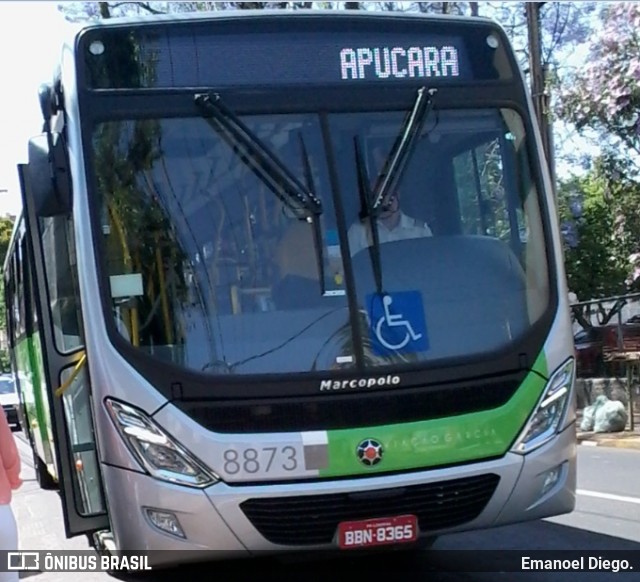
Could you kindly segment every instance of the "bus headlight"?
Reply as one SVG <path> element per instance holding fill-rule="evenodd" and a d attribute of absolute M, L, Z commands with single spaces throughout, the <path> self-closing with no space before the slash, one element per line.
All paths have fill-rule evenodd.
<path fill-rule="evenodd" d="M 549 380 L 537 405 L 515 445 L 513 451 L 522 454 L 528 453 L 544 444 L 554 437 L 557 432 L 564 415 L 571 394 L 574 377 L 574 360 L 572 357 L 558 368 Z"/>
<path fill-rule="evenodd" d="M 195 458 L 185 449 L 162 430 L 153 420 L 140 410 L 122 403 L 107 399 L 106 404 L 111 417 L 123 440 L 140 464 L 154 477 L 161 480 L 192 487 L 202 488 L 218 481 L 217 477 L 207 470 L 205 466 Z"/>

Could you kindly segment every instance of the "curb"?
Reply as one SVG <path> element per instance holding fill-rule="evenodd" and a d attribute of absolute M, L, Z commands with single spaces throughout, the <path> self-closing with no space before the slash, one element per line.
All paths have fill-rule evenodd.
<path fill-rule="evenodd" d="M 582 446 L 617 448 L 633 450 L 637 450 L 640 451 L 640 437 L 634 437 L 627 437 L 608 439 L 606 438 L 602 439 L 585 437 L 587 438 L 578 437 L 578 444 Z"/>

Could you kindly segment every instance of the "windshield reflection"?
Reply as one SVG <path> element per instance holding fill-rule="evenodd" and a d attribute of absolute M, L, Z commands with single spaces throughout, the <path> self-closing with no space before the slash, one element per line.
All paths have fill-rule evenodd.
<path fill-rule="evenodd" d="M 530 177 L 523 124 L 515 112 L 494 110 L 451 112 L 437 110 L 417 135 L 399 181 L 381 203 L 378 248 L 372 258 L 369 221 L 375 219 L 361 212 L 362 175 L 379 182 L 385 171 L 380 161 L 387 159 L 406 117 L 406 112 L 376 112 L 327 115 L 330 143 L 323 138 L 319 114 L 244 116 L 243 120 L 250 133 L 276 155 L 298 184 L 311 184 L 323 211 L 310 222 L 274 191 L 274 186 L 248 162 L 252 145 L 241 147 L 202 118 L 113 121 L 96 126 L 93 142 L 104 254 L 102 259 L 109 281 L 114 319 L 119 332 L 132 344 L 152 356 L 197 371 L 215 374 L 280 373 L 348 369 L 356 365 L 355 337 L 362 338 L 363 365 L 369 367 L 455 357 L 500 349 L 524 334 L 546 309 L 549 295 L 545 245 L 537 191 Z M 352 293 L 359 311 L 350 314 L 346 292 Z M 336 159 L 332 183 L 328 159 Z M 363 232 L 357 244 L 351 233 L 357 228 Z M 396 212 L 397 219 L 382 222 Z"/>
<path fill-rule="evenodd" d="M 103 223 L 114 312 L 121 333 L 134 344 L 154 355 L 197 370 L 219 373 L 311 370 L 332 368 L 349 342 L 350 328 L 331 196 L 323 196 L 324 211 L 321 220 L 324 281 L 320 281 L 320 271 L 314 244 L 313 226 L 285 205 L 226 139 L 201 119 L 168 120 L 107 123 L 99 127 L 94 139 L 97 156 L 110 159 L 98 171 L 99 190 L 103 195 Z M 302 181 L 307 162 L 319 192 L 329 193 L 327 172 L 317 118 L 286 116 L 280 122 L 269 117 L 251 119 L 252 130 L 272 147 Z M 307 155 L 300 157 L 300 135 L 304 140 Z"/>

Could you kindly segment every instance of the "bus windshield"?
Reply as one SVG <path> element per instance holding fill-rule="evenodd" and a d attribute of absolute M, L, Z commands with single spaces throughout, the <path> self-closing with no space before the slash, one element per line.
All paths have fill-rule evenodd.
<path fill-rule="evenodd" d="M 245 374 L 326 371 L 441 361 L 501 351 L 525 335 L 548 307 L 550 283 L 539 193 L 532 175 L 523 120 L 514 110 L 493 108 L 448 110 L 439 103 L 429 113 L 406 158 L 401 174 L 373 217 L 363 211 L 363 192 L 373 193 L 382 180 L 394 143 L 405 124 L 407 111 L 376 110 L 238 115 L 239 119 L 300 184 L 311 184 L 323 211 L 312 219 L 292 209 L 246 158 L 252 154 L 202 116 L 131 119 L 101 122 L 95 126 L 92 141 L 102 242 L 99 260 L 108 276 L 113 316 L 118 330 L 127 341 L 148 355 L 192 370 L 214 374 Z"/>

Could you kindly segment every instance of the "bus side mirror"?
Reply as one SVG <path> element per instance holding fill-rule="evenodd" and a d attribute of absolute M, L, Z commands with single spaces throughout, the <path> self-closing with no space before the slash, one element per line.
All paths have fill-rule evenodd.
<path fill-rule="evenodd" d="M 71 213 L 71 184 L 68 159 L 63 137 L 59 132 L 52 132 L 50 141 L 46 132 L 30 139 L 28 147 L 28 162 L 27 169 L 32 199 L 36 215 L 40 217 L 67 215 Z"/>

